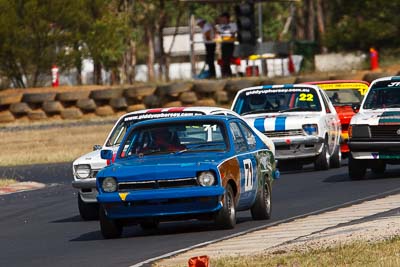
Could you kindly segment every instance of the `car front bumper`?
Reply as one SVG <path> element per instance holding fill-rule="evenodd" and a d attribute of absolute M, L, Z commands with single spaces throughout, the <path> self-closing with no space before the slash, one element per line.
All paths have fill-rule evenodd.
<path fill-rule="evenodd" d="M 98 192 L 96 188 L 96 178 L 87 178 L 85 179 L 74 179 L 74 181 L 72 181 L 72 186 L 75 188 L 79 189 L 79 193 L 81 197 L 82 200 L 87 203 L 95 203 L 97 202 L 97 198 Z"/>
<path fill-rule="evenodd" d="M 376 159 L 385 160 L 400 160 L 400 141 L 379 141 L 367 140 L 359 141 L 349 140 L 348 145 L 352 154 L 352 157 L 356 159 L 365 159 L 378 160 Z"/>
<path fill-rule="evenodd" d="M 222 206 L 221 200 L 224 193 L 224 188 L 219 186 L 212 186 L 210 187 L 195 187 L 185 188 L 163 189 L 136 191 L 108 193 L 100 193 L 97 197 L 98 201 L 105 209 L 107 216 L 112 219 L 146 218 L 153 217 L 182 216 L 193 214 L 211 213 L 219 210 Z"/>
<path fill-rule="evenodd" d="M 279 160 L 283 160 L 305 158 L 311 158 L 316 156 L 320 154 L 325 140 L 321 137 L 315 136 L 303 136 L 299 137 L 276 138 L 272 139 L 274 143 L 276 153 L 275 158 Z"/>

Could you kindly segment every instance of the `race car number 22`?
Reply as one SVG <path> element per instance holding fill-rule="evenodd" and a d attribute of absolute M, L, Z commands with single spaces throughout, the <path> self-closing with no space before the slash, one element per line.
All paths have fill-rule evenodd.
<path fill-rule="evenodd" d="M 313 94 L 308 93 L 310 94 L 301 93 L 299 96 L 299 101 L 313 101 L 313 96 L 314 98 Z"/>

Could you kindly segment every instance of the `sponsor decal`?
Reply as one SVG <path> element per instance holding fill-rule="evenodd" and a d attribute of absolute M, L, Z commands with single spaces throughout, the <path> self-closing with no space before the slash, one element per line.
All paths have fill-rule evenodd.
<path fill-rule="evenodd" d="M 268 94 L 281 93 L 298 93 L 296 92 L 303 93 L 307 93 L 312 92 L 310 91 L 314 89 L 306 88 L 278 88 L 274 89 L 258 89 L 245 92 L 246 97 L 247 96 L 254 95 Z"/>
<path fill-rule="evenodd" d="M 374 152 L 372 153 L 371 154 L 374 159 L 378 159 L 379 153 Z"/>
<path fill-rule="evenodd" d="M 400 112 L 396 111 L 386 111 L 388 112 L 383 112 L 380 116 L 380 118 L 378 124 L 379 125 L 400 125 Z"/>
<path fill-rule="evenodd" d="M 324 90 L 346 89 L 350 89 L 357 90 L 362 94 L 360 95 L 365 95 L 368 89 L 368 85 L 367 85 L 363 83 L 330 83 L 326 84 L 317 84 L 318 86 Z"/>
<path fill-rule="evenodd" d="M 129 193 L 125 192 L 126 193 L 119 193 L 120 199 L 123 201 L 125 201 L 126 197 Z"/>
<path fill-rule="evenodd" d="M 159 113 L 146 113 L 133 115 L 125 118 L 124 119 L 125 122 L 129 121 L 140 120 L 152 119 L 165 118 L 184 117 L 189 116 L 204 115 L 203 113 L 199 112 L 161 112 Z"/>

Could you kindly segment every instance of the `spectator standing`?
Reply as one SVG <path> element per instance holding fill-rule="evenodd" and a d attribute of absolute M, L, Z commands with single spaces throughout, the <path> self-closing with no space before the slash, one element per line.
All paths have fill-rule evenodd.
<path fill-rule="evenodd" d="M 196 24 L 201 28 L 206 51 L 206 56 L 205 61 L 208 66 L 208 69 L 210 74 L 209 78 L 215 78 L 216 76 L 215 63 L 215 53 L 216 49 L 215 36 L 215 30 L 213 25 L 209 23 L 205 20 L 201 18 L 200 18 L 196 20 Z"/>
<path fill-rule="evenodd" d="M 230 15 L 228 12 L 224 12 L 219 16 L 218 20 L 217 31 L 221 39 L 221 50 L 222 64 L 221 69 L 222 77 L 232 77 L 232 72 L 230 64 L 233 57 L 234 49 L 234 43 L 236 39 L 237 27 L 236 23 L 230 23 Z"/>

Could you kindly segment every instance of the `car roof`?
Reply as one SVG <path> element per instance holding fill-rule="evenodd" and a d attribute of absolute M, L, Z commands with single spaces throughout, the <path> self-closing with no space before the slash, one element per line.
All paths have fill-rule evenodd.
<path fill-rule="evenodd" d="M 178 117 L 162 118 L 158 119 L 146 120 L 138 122 L 131 126 L 135 128 L 138 127 L 154 124 L 172 123 L 176 122 L 187 121 L 208 121 L 212 120 L 217 121 L 227 121 L 234 118 L 237 119 L 241 119 L 239 118 L 234 116 L 216 115 L 206 115 L 202 116 L 190 116 Z"/>
<path fill-rule="evenodd" d="M 234 115 L 239 117 L 239 115 L 235 112 L 229 109 L 220 107 L 204 106 L 193 106 L 189 107 L 178 107 L 160 108 L 156 108 L 140 110 L 127 113 L 121 116 L 118 120 L 119 121 L 123 120 L 130 117 L 140 115 L 147 115 L 151 116 L 151 114 L 160 114 L 185 113 L 187 117 L 188 113 L 193 113 L 193 115 L 199 115 L 199 114 L 203 115 L 212 114 L 220 112 L 222 113 Z"/>
<path fill-rule="evenodd" d="M 400 76 L 386 76 L 388 77 L 383 77 L 375 80 L 373 81 L 372 82 L 370 86 L 371 88 L 375 86 L 378 83 L 383 82 L 387 82 L 391 81 L 396 82 L 400 82 Z"/>
<path fill-rule="evenodd" d="M 322 81 L 304 82 L 304 84 L 318 85 L 319 84 L 326 84 L 343 83 L 362 83 L 366 85 L 370 85 L 369 84 L 367 81 L 359 80 L 324 80 Z"/>
<path fill-rule="evenodd" d="M 306 84 L 283 84 L 279 85 L 264 85 L 251 87 L 245 88 L 242 89 L 237 92 L 235 97 L 232 103 L 232 105 L 231 109 L 233 109 L 233 105 L 235 104 L 237 99 L 243 92 L 255 90 L 275 89 L 284 88 L 284 89 L 297 88 L 309 88 L 314 89 L 317 91 L 322 91 L 320 92 L 324 91 L 316 85 Z"/>

